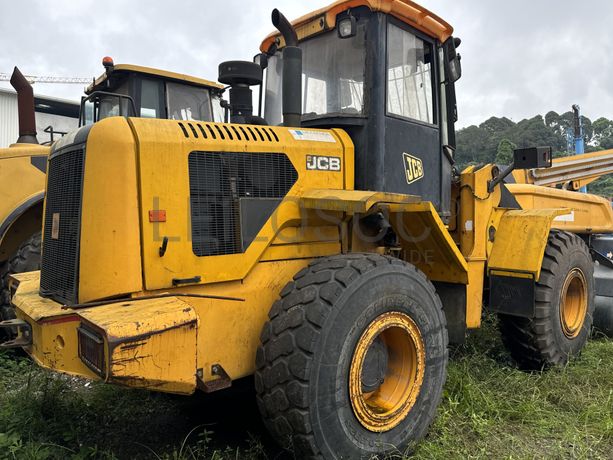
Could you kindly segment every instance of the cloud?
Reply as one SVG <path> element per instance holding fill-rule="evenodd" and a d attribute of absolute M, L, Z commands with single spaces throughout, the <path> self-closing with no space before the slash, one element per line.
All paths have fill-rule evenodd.
<path fill-rule="evenodd" d="M 102 73 L 101 58 L 108 54 L 118 62 L 151 66 L 216 79 L 218 63 L 232 59 L 251 59 L 258 49 L 260 41 L 272 30 L 270 11 L 277 6 L 291 19 L 330 3 L 326 1 L 285 0 L 246 2 L 242 0 L 227 0 L 221 4 L 192 0 L 134 0 L 130 1 L 108 0 L 102 3 L 91 0 L 55 0 L 52 5 L 42 0 L 23 0 L 5 5 L 0 20 L 0 48 L 0 71 L 10 73 L 14 65 L 19 65 L 25 74 L 93 77 Z M 458 84 L 460 126 L 478 123 L 492 115 L 505 116 L 516 120 L 552 110 L 564 112 L 577 102 L 588 117 L 613 117 L 613 86 L 610 81 L 613 68 L 613 44 L 608 33 L 613 15 L 613 4 L 608 0 L 590 0 L 589 8 L 570 0 L 551 1 L 517 0 L 510 2 L 475 0 L 452 2 L 445 0 L 422 0 L 424 5 L 450 22 L 463 41 L 460 51 L 463 57 L 463 77 Z M 37 85 L 36 93 L 79 99 L 83 89 L 77 85 Z"/>

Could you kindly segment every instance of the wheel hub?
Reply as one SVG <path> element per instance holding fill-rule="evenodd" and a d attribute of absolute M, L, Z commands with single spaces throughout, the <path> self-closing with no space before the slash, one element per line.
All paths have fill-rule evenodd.
<path fill-rule="evenodd" d="M 416 324 L 408 315 L 398 312 L 388 312 L 378 317 L 368 325 L 357 344 L 351 364 L 349 378 L 349 393 L 354 414 L 362 426 L 373 432 L 384 432 L 393 429 L 406 417 L 414 405 L 424 379 L 425 361 L 425 346 L 420 332 Z"/>
<path fill-rule="evenodd" d="M 588 306 L 587 284 L 585 276 L 580 269 L 576 268 L 569 272 L 566 278 L 561 292 L 560 313 L 560 319 L 563 331 L 566 337 L 570 339 L 575 338 L 579 335 L 583 326 L 587 312 Z"/>
<path fill-rule="evenodd" d="M 364 361 L 361 378 L 362 380 L 362 393 L 368 393 L 377 390 L 384 382 L 388 364 L 388 349 L 381 337 L 377 337 L 369 348 Z"/>

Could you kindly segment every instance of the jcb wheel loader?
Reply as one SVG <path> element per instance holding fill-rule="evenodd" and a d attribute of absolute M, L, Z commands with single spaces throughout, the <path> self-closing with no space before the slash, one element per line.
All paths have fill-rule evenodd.
<path fill-rule="evenodd" d="M 11 82 L 18 92 L 20 137 L 17 143 L 5 149 L 0 149 L 0 321 L 15 318 L 13 307 L 9 303 L 8 277 L 12 274 L 40 270 L 41 244 L 41 233 L 46 167 L 50 147 L 38 145 L 36 129 L 32 87 L 16 67 Z M 124 115 L 173 119 L 193 119 L 212 121 L 214 116 L 213 110 L 221 110 L 219 99 L 223 86 L 203 79 L 166 71 L 133 65 L 121 64 L 115 65 L 109 57 L 102 60 L 106 71 L 87 88 L 81 104 L 80 125 L 88 125 L 111 116 Z M 219 121 L 223 115 L 217 114 Z"/>
<path fill-rule="evenodd" d="M 448 361 L 448 343 L 463 341 L 466 330 L 480 327 L 483 305 L 503 316 L 503 331 L 514 356 L 527 368 L 563 364 L 580 352 L 590 332 L 594 302 L 594 264 L 589 248 L 593 235 L 613 231 L 613 213 L 607 200 L 590 195 L 527 184 L 504 182 L 513 171 L 551 166 L 551 148 L 515 150 L 513 165 L 501 172 L 494 164 L 454 171 L 455 84 L 462 72 L 451 25 L 410 0 L 342 0 L 290 23 L 275 9 L 272 18 L 277 31 L 265 39 L 254 62 L 228 61 L 219 66 L 219 81 L 229 86 L 230 123 L 110 117 L 76 131 L 55 144 L 49 157 L 41 271 L 14 276 L 9 283 L 18 318 L 1 326 L 19 328 L 19 337 L 3 346 L 21 346 L 43 367 L 104 382 L 179 394 L 227 389 L 234 380 L 253 375 L 258 402 L 265 424 L 281 444 L 292 448 L 297 458 L 354 459 L 407 451 L 425 435 L 440 402 Z M 253 115 L 251 86 L 263 84 L 263 112 Z"/>

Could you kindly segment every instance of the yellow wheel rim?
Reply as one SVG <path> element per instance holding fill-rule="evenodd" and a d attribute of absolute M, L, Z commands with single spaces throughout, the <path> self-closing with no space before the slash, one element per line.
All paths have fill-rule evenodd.
<path fill-rule="evenodd" d="M 560 318 L 563 331 L 565 336 L 572 339 L 578 336 L 585 321 L 588 305 L 587 282 L 583 273 L 580 269 L 576 268 L 569 272 L 564 283 L 561 293 L 560 312 Z"/>
<path fill-rule="evenodd" d="M 420 332 L 416 324 L 408 315 L 398 312 L 390 312 L 377 317 L 367 328 L 358 341 L 351 364 L 349 378 L 349 392 L 353 411 L 362 426 L 373 432 L 384 432 L 392 429 L 405 419 L 415 403 L 424 379 L 425 361 L 425 346 Z M 376 341 L 383 344 L 387 359 L 382 375 L 383 380 L 377 388 L 371 391 L 365 391 L 363 384 L 363 375 L 365 362 L 368 352 Z"/>

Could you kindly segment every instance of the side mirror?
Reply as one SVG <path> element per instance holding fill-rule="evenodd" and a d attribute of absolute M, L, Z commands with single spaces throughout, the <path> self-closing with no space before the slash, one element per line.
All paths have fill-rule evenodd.
<path fill-rule="evenodd" d="M 268 57 L 267 55 L 263 53 L 259 53 L 254 56 L 253 61 L 254 63 L 258 65 L 264 70 L 268 67 Z"/>
<path fill-rule="evenodd" d="M 514 150 L 514 164 L 515 169 L 526 169 L 549 168 L 552 166 L 552 147 L 533 147 L 531 148 L 518 149 Z"/>
<path fill-rule="evenodd" d="M 460 79 L 462 75 L 461 62 L 461 55 L 457 53 L 457 48 L 461 42 L 459 38 L 450 37 L 443 45 L 444 52 L 445 66 L 446 79 L 448 83 L 454 83 Z"/>

